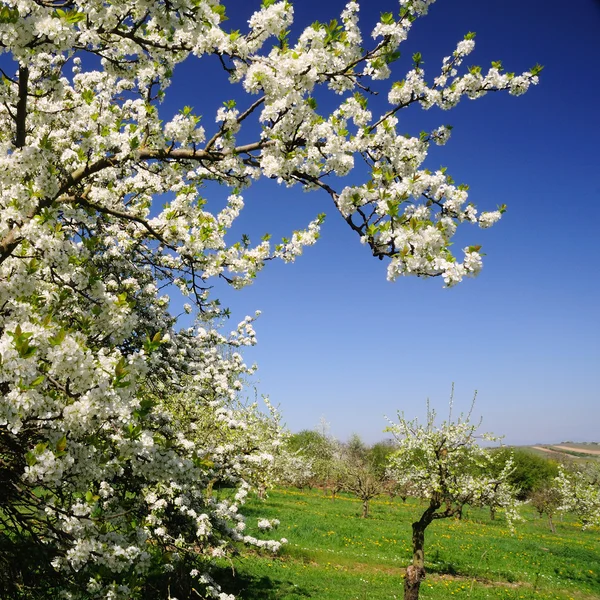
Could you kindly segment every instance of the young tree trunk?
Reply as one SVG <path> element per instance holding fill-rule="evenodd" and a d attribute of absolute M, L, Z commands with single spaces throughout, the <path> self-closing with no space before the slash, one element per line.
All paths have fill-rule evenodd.
<path fill-rule="evenodd" d="M 214 484 L 216 483 L 216 479 L 213 479 L 209 481 L 206 488 L 206 496 L 207 498 L 212 497 Z"/>
<path fill-rule="evenodd" d="M 492 506 L 490 506 L 490 520 L 494 521 L 496 517 L 496 507 Z"/>
<path fill-rule="evenodd" d="M 369 505 L 368 500 L 363 500 L 362 507 L 362 513 L 361 517 L 363 518 L 367 518 L 368 517 L 369 509 Z"/>
<path fill-rule="evenodd" d="M 257 495 L 260 500 L 264 500 L 266 497 L 266 487 L 264 484 L 260 484 L 258 487 L 257 491 Z"/>
<path fill-rule="evenodd" d="M 556 533 L 556 530 L 553 522 L 552 515 L 548 513 L 548 521 L 550 529 L 552 533 Z"/>

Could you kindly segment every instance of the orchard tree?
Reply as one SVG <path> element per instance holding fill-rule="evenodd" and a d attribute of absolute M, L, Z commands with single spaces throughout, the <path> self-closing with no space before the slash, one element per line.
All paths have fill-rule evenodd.
<path fill-rule="evenodd" d="M 290 436 L 288 444 L 289 449 L 310 462 L 312 474 L 309 484 L 321 487 L 326 495 L 330 490 L 332 499 L 336 497 L 337 493 L 343 489 L 347 467 L 347 463 L 343 446 L 339 441 L 327 433 L 327 427 L 323 426 L 320 430 L 303 430 Z"/>
<path fill-rule="evenodd" d="M 367 518 L 369 514 L 369 501 L 385 492 L 387 488 L 385 475 L 377 461 L 378 455 L 378 449 L 374 454 L 373 449 L 365 445 L 357 434 L 353 434 L 343 447 L 342 454 L 343 465 L 342 476 L 342 489 L 356 496 L 362 503 L 361 518 Z"/>
<path fill-rule="evenodd" d="M 451 130 L 443 125 L 416 138 L 399 132 L 397 112 L 411 104 L 449 109 L 461 100 L 503 90 L 518 96 L 538 81 L 539 66 L 519 75 L 503 72 L 499 62 L 486 69 L 462 66 L 475 47 L 472 33 L 459 42 L 429 80 L 417 53 L 408 72 L 386 88 L 389 108 L 380 114 L 369 110 L 369 92 L 382 91 L 414 20 L 425 14 L 433 0 L 400 0 L 398 8 L 382 14 L 368 42 L 358 26 L 359 4 L 349 1 L 338 22 L 315 23 L 290 40 L 293 6 L 287 1 L 263 0 L 242 32 L 226 30 L 226 6 L 215 0 L 4 0 L 0 7 L 0 51 L 3 55 L 0 103 L 0 526 L 3 530 L 0 563 L 3 597 L 17 596 L 81 598 L 166 598 L 169 594 L 227 597 L 209 578 L 210 561 L 228 552 L 234 542 L 257 543 L 245 534 L 240 509 L 250 483 L 231 458 L 244 455 L 245 436 L 234 436 L 222 455 L 214 438 L 198 439 L 193 419 L 172 412 L 163 399 L 185 397 L 207 421 L 225 419 L 250 371 L 238 351 L 256 342 L 250 317 L 228 334 L 222 334 L 220 300 L 208 292 L 217 278 L 239 289 L 253 280 L 269 259 L 293 260 L 318 239 L 321 215 L 279 243 L 230 240 L 227 234 L 244 205 L 243 194 L 261 176 L 323 193 L 376 257 L 388 259 L 388 275 L 441 276 L 448 287 L 481 269 L 479 246 L 466 246 L 461 257 L 451 253 L 452 237 L 461 223 L 491 227 L 505 209 L 479 212 L 444 170 L 430 171 L 423 166 L 430 144 L 446 144 Z M 214 115 L 203 116 L 188 105 L 167 120 L 159 107 L 181 62 L 192 64 L 210 55 L 218 58 L 237 90 Z M 169 298 L 170 289 L 189 298 L 184 310 L 199 317 L 193 326 L 182 328 Z M 207 182 L 218 182 L 229 194 L 226 206 L 216 211 L 203 195 Z M 218 501 L 207 490 L 216 478 L 238 486 L 230 501 Z M 351 172 L 357 160 L 368 165 L 365 180 L 345 187 L 339 178 Z M 319 88 L 336 100 L 330 113 L 320 110 L 315 99 Z M 235 413 L 231 430 L 242 430 Z"/>
<path fill-rule="evenodd" d="M 313 467 L 313 461 L 299 452 L 290 452 L 285 446 L 280 451 L 275 462 L 275 479 L 276 483 L 284 486 L 290 486 L 300 488 L 310 488 L 314 480 L 315 473 Z"/>
<path fill-rule="evenodd" d="M 549 528 L 552 533 L 556 533 L 553 517 L 560 508 L 562 504 L 562 496 L 554 481 L 536 488 L 530 495 L 529 501 L 541 518 L 545 513 L 547 517 Z"/>
<path fill-rule="evenodd" d="M 426 425 L 421 424 L 416 420 L 407 420 L 403 414 L 399 414 L 399 422 L 393 424 L 387 429 L 396 437 L 398 449 L 390 458 L 390 470 L 395 480 L 400 484 L 407 483 L 415 496 L 425 499 L 426 507 L 419 519 L 412 524 L 413 559 L 407 570 L 404 587 L 404 600 L 414 600 L 418 598 L 421 583 L 425 577 L 425 532 L 428 526 L 436 520 L 460 515 L 465 505 L 484 506 L 503 509 L 510 528 L 518 517 L 516 491 L 508 482 L 513 464 L 479 445 L 479 439 L 493 441 L 499 439 L 490 434 L 476 435 L 478 427 L 470 422 L 470 412 L 466 417 L 462 414 L 456 421 L 452 421 L 452 399 L 450 406 L 450 418 L 439 425 L 435 423 L 436 413 L 428 408 Z M 500 457 L 503 463 L 499 470 L 496 465 Z"/>
<path fill-rule="evenodd" d="M 583 464 L 572 463 L 569 467 L 561 466 L 556 481 L 556 486 L 561 497 L 561 503 L 559 510 L 572 512 L 580 519 L 584 529 L 593 526 L 600 526 L 600 466 L 596 461 Z"/>

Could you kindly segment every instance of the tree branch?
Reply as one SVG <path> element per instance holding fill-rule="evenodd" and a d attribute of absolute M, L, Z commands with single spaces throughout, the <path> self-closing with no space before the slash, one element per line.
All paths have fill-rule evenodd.
<path fill-rule="evenodd" d="M 26 67 L 19 67 L 18 96 L 16 119 L 16 131 L 15 146 L 18 148 L 22 148 L 25 146 L 26 136 L 27 97 L 29 73 L 29 69 Z"/>

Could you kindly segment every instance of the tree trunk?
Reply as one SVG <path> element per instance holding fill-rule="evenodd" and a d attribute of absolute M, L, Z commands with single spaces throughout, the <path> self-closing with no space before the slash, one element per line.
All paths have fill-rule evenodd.
<path fill-rule="evenodd" d="M 494 521 L 496 517 L 496 507 L 492 506 L 490 506 L 490 520 Z"/>
<path fill-rule="evenodd" d="M 408 566 L 404 581 L 404 600 L 418 600 L 421 582 L 425 579 L 426 574 L 424 566 L 424 539 L 425 530 L 429 524 L 433 521 L 436 511 L 441 505 L 439 499 L 434 497 L 430 501 L 429 505 L 419 520 L 412 524 L 413 536 L 412 534 L 413 556 L 412 564 Z"/>
<path fill-rule="evenodd" d="M 552 533 L 556 533 L 556 531 L 551 514 L 548 514 L 548 521 L 550 529 Z"/>
<path fill-rule="evenodd" d="M 368 518 L 369 506 L 368 500 L 363 500 L 362 507 L 362 513 L 361 517 L 364 518 Z"/>
<path fill-rule="evenodd" d="M 206 494 L 207 498 L 208 498 L 212 497 L 214 484 L 216 483 L 216 479 L 213 479 L 209 481 L 206 488 Z"/>
<path fill-rule="evenodd" d="M 413 546 L 413 563 L 407 567 L 404 583 L 404 600 L 418 600 L 420 587 L 421 582 L 425 579 L 424 559 L 424 534 L 426 525 L 421 520 L 412 524 L 413 532 L 412 540 Z"/>

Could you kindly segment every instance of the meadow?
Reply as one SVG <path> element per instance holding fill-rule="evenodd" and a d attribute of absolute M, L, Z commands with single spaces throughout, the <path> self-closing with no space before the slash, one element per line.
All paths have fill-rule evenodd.
<path fill-rule="evenodd" d="M 277 489 L 270 492 L 266 500 L 253 499 L 244 511 L 248 516 L 248 533 L 264 539 L 285 537 L 288 542 L 277 556 L 240 549 L 240 555 L 231 563 L 224 563 L 217 574 L 225 591 L 239 595 L 240 600 L 296 600 L 310 598 L 322 600 L 389 600 L 403 597 L 403 574 L 411 556 L 410 540 L 411 523 L 423 512 L 418 500 L 383 497 L 372 501 L 370 518 L 360 519 L 360 501 L 342 494 L 333 501 L 318 490 Z M 484 599 L 595 600 L 600 599 L 600 529 L 583 530 L 573 517 L 556 518 L 556 535 L 550 532 L 545 518 L 540 519 L 531 507 L 523 506 L 524 521 L 518 524 L 516 534 L 512 536 L 501 514 L 492 522 L 488 511 L 467 508 L 462 520 L 450 519 L 436 521 L 427 529 L 425 553 L 427 577 L 421 587 L 421 598 L 435 600 L 454 598 Z M 258 530 L 257 523 L 260 518 L 278 518 L 281 522 L 277 530 L 265 533 Z"/>

